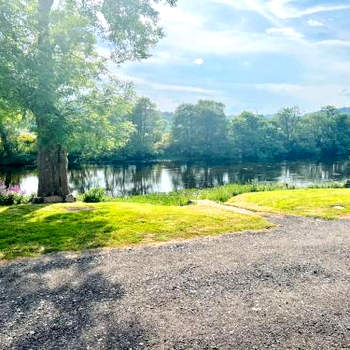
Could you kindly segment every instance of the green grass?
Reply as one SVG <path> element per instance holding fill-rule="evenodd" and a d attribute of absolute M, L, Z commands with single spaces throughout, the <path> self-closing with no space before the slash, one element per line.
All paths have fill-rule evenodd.
<path fill-rule="evenodd" d="M 113 197 L 105 196 L 104 201 L 109 202 L 113 201 L 120 202 L 146 203 L 173 206 L 183 206 L 191 204 L 192 200 L 206 199 L 224 203 L 233 197 L 243 193 L 258 192 L 285 190 L 291 190 L 296 188 L 293 186 L 288 186 L 281 184 L 247 184 L 243 185 L 239 184 L 228 184 L 211 188 L 195 189 L 187 189 L 165 193 L 158 193 L 141 195 L 137 195 L 125 197 Z M 328 183 L 313 184 L 308 188 L 344 188 L 344 183 L 330 182 Z M 83 200 L 84 195 L 79 195 L 77 199 Z"/>
<path fill-rule="evenodd" d="M 182 206 L 190 204 L 192 200 L 205 199 L 220 202 L 225 202 L 232 197 L 243 193 L 252 192 L 279 190 L 286 187 L 282 185 L 270 185 L 248 184 L 246 185 L 232 184 L 225 185 L 212 188 L 198 189 L 186 189 L 174 192 L 166 193 L 159 193 L 126 197 L 109 198 L 108 200 L 123 202 L 148 203 L 172 206 Z"/>
<path fill-rule="evenodd" d="M 313 185 L 318 188 L 293 190 L 280 185 L 242 185 L 232 184 L 206 189 L 192 189 L 175 192 L 109 199 L 111 202 L 43 205 L 24 205 L 8 207 L 0 207 L 0 259 L 9 259 L 21 256 L 34 256 L 44 253 L 69 250 L 78 251 L 86 249 L 102 247 L 120 247 L 210 235 L 247 230 L 257 230 L 272 226 L 266 220 L 258 216 L 239 214 L 213 206 L 189 205 L 192 200 L 204 199 L 231 204 L 251 210 L 317 217 L 333 219 L 350 213 L 350 189 L 341 188 L 343 184 L 332 184 Z M 337 209 L 333 206 L 341 206 L 345 209 Z"/>
<path fill-rule="evenodd" d="M 262 212 L 284 213 L 288 214 L 323 218 L 328 219 L 338 218 L 342 216 L 349 215 L 350 211 L 350 189 L 346 188 L 324 188 L 320 189 L 302 189 L 286 191 L 279 191 L 259 193 L 246 193 L 233 198 L 228 201 L 228 204 L 232 204 L 236 206 Z M 345 209 L 336 209 L 335 206 L 340 206 Z"/>
<path fill-rule="evenodd" d="M 247 230 L 259 230 L 272 226 L 266 220 L 258 216 L 237 214 L 231 211 L 218 208 L 195 205 L 180 207 L 127 202 L 106 202 L 90 204 L 83 203 L 43 205 L 23 205 L 0 208 L 0 259 L 9 259 L 21 256 L 36 256 L 40 254 L 56 251 L 77 251 L 101 247 L 119 247 L 204 236 Z"/>

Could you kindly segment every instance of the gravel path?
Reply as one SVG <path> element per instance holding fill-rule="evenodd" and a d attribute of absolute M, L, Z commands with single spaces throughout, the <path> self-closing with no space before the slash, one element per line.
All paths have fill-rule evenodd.
<path fill-rule="evenodd" d="M 289 217 L 273 218 L 281 226 L 267 232 L 234 234 L 160 246 L 133 249 L 90 252 L 81 255 L 68 253 L 48 255 L 38 259 L 24 260 L 0 265 L 0 349 L 7 349 L 350 349 L 350 220 L 326 221 Z"/>

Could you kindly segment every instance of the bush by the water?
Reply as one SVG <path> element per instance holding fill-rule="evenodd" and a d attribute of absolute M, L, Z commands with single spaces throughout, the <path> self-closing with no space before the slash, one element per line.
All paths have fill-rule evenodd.
<path fill-rule="evenodd" d="M 4 183 L 3 184 L 0 180 L 0 205 L 5 206 L 7 206 L 17 204 L 26 204 L 30 202 L 31 198 L 30 196 L 25 196 L 21 191 L 19 186 L 14 186 L 7 188 Z"/>
<path fill-rule="evenodd" d="M 84 193 L 81 198 L 83 202 L 90 203 L 96 203 L 104 201 L 106 198 L 106 194 L 104 189 L 100 188 L 93 188 Z"/>

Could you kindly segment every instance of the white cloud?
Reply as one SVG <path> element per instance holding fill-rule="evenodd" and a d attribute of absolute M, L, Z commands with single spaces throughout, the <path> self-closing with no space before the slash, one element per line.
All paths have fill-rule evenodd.
<path fill-rule="evenodd" d="M 277 106 L 283 101 L 288 101 L 292 104 L 300 104 L 305 108 L 314 108 L 328 102 L 340 106 L 350 104 L 348 93 L 350 84 L 350 64 L 347 53 L 350 44 L 343 32 L 328 36 L 323 41 L 311 36 L 312 32 L 306 30 L 304 34 L 299 31 L 301 21 L 295 21 L 291 19 L 315 13 L 342 7 L 350 8 L 350 5 L 322 6 L 300 9 L 301 1 L 281 0 L 194 0 L 190 1 L 180 0 L 177 8 L 158 5 L 161 17 L 161 23 L 167 35 L 155 48 L 153 57 L 140 63 L 130 63 L 123 66 L 123 72 L 132 72 L 134 66 L 138 67 L 131 75 L 150 77 L 144 79 L 139 77 L 125 76 L 119 78 L 134 81 L 138 93 L 149 97 L 158 102 L 163 110 L 169 110 L 184 102 L 194 102 L 198 99 L 205 98 L 220 100 L 224 98 L 229 107 L 240 103 L 258 108 Z M 287 74 L 281 74 L 288 81 L 299 81 L 306 84 L 250 84 L 245 85 L 252 93 L 247 97 L 239 90 L 225 85 L 225 81 L 231 77 L 213 76 L 209 86 L 208 75 L 191 80 L 191 76 L 186 76 L 186 83 L 182 84 L 179 80 L 174 80 L 174 85 L 169 82 L 168 70 L 174 67 L 181 74 L 182 65 L 186 66 L 187 73 L 189 63 L 201 65 L 207 59 L 204 68 L 210 72 L 212 58 L 216 57 L 219 63 L 226 62 L 232 58 L 232 64 L 238 64 L 244 71 L 255 72 L 256 81 L 272 82 L 283 68 L 276 66 L 276 72 L 272 72 L 270 77 L 260 73 L 266 68 L 261 66 L 268 54 L 278 59 L 278 54 L 291 57 L 291 72 L 298 72 L 292 78 Z M 264 21 L 250 27 L 252 13 L 239 13 L 248 22 L 244 25 L 239 21 L 221 21 L 206 10 L 205 4 L 214 2 L 231 6 L 238 11 L 254 11 L 268 19 L 270 28 L 265 30 L 260 28 Z M 319 26 L 316 14 L 312 19 L 304 18 L 303 23 L 314 27 Z M 245 81 L 241 74 L 232 76 L 232 81 Z M 246 73 L 247 81 L 251 81 L 252 77 Z M 203 11 L 196 8 L 203 4 Z M 240 102 L 233 102 L 236 96 Z M 263 95 L 265 101 L 260 101 Z"/>
<path fill-rule="evenodd" d="M 174 31 L 170 31 L 167 37 L 163 40 L 161 50 L 171 50 L 173 57 L 184 56 L 192 56 L 195 54 L 223 55 L 249 53 L 272 53 L 283 52 L 294 53 L 299 49 L 295 44 L 296 39 L 300 40 L 303 35 L 291 29 L 281 29 L 279 33 L 285 35 L 271 35 L 274 30 L 269 34 L 263 32 L 257 33 L 238 30 L 221 30 L 213 31 L 203 28 L 190 30 L 192 35 L 188 35 L 189 28 L 184 27 Z"/>
<path fill-rule="evenodd" d="M 323 47 L 321 46 L 343 47 L 350 47 L 350 41 L 335 39 L 332 39 L 328 40 L 323 40 L 315 42 L 313 45 Z"/>
<path fill-rule="evenodd" d="M 258 13 L 262 16 L 266 18 L 272 23 L 277 26 L 279 24 L 275 17 L 271 14 L 265 3 L 259 0 L 213 0 L 214 2 L 228 5 L 234 7 L 235 9 L 242 10 L 246 10 L 253 11 Z"/>
<path fill-rule="evenodd" d="M 303 36 L 303 34 L 296 31 L 294 28 L 290 27 L 282 27 L 280 28 L 277 27 L 273 28 L 268 28 L 266 31 L 266 33 L 271 34 L 282 34 L 282 35 L 294 38 L 302 38 Z"/>
<path fill-rule="evenodd" d="M 311 19 L 310 18 L 307 22 L 308 25 L 314 27 L 321 27 L 325 25 L 321 22 L 317 20 Z"/>
<path fill-rule="evenodd" d="M 195 28 L 201 27 L 203 23 L 203 19 L 200 15 L 191 13 L 184 10 L 180 7 L 172 7 L 165 5 L 159 4 L 155 4 L 154 8 L 155 7 L 159 13 L 160 19 L 160 24 L 165 27 L 166 30 L 173 28 L 180 28 L 184 26 L 188 27 L 189 26 Z"/>
<path fill-rule="evenodd" d="M 129 75 L 122 72 L 114 72 L 115 76 L 120 79 L 134 82 L 135 84 L 142 85 L 146 86 L 155 90 L 175 91 L 179 91 L 197 93 L 205 95 L 213 95 L 218 94 L 218 91 L 209 89 L 203 88 L 199 86 L 190 86 L 184 85 L 168 84 L 160 83 L 153 80 L 144 79 L 142 78 Z"/>
<path fill-rule="evenodd" d="M 267 2 L 267 7 L 271 13 L 275 16 L 280 19 L 297 18 L 304 16 L 322 12 L 326 12 L 343 10 L 350 9 L 350 5 L 322 5 L 314 6 L 302 9 L 297 9 L 289 4 L 296 1 L 289 0 L 271 0 Z"/>
<path fill-rule="evenodd" d="M 346 88 L 345 88 L 340 91 L 340 95 L 345 96 L 349 98 L 350 98 L 350 89 Z"/>
<path fill-rule="evenodd" d="M 205 62 L 204 61 L 202 58 L 198 58 L 194 60 L 193 63 L 197 65 L 201 65 Z"/>
<path fill-rule="evenodd" d="M 308 7 L 303 9 L 292 6 L 292 3 L 297 3 L 297 0 L 268 0 L 270 1 L 262 0 L 213 0 L 214 2 L 229 5 L 239 10 L 249 10 L 254 11 L 258 13 L 268 19 L 276 25 L 276 21 L 279 19 L 297 18 L 317 13 L 343 10 L 350 9 L 350 4 L 325 5 L 321 5 Z"/>
<path fill-rule="evenodd" d="M 336 84 L 329 84 L 323 85 L 317 84 L 270 84 L 254 84 L 253 86 L 255 89 L 269 92 L 280 95 L 285 95 L 298 101 L 306 107 L 314 109 L 322 106 L 327 103 L 340 107 L 349 104 L 349 96 L 346 94 L 348 86 L 343 86 Z"/>

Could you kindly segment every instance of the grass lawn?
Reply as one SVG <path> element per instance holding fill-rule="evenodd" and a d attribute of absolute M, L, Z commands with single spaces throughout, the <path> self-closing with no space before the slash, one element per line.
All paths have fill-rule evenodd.
<path fill-rule="evenodd" d="M 327 188 L 323 189 L 300 189 L 296 190 L 250 193 L 246 193 L 230 199 L 227 203 L 240 207 L 260 212 L 264 211 L 267 212 L 282 213 L 305 216 L 318 217 L 328 219 L 338 218 L 346 215 L 350 213 L 350 189 L 342 188 Z"/>
<path fill-rule="evenodd" d="M 184 239 L 199 236 L 206 236 L 246 230 L 258 230 L 273 226 L 260 216 L 244 215 L 217 208 L 195 205 L 180 207 L 127 202 L 107 202 L 90 204 L 77 202 L 72 204 L 34 205 L 24 205 L 8 207 L 0 207 L 0 259 L 9 259 L 21 256 L 33 256 L 54 251 L 79 250 L 102 247 L 122 247 L 146 243 L 161 242 L 177 239 Z"/>

